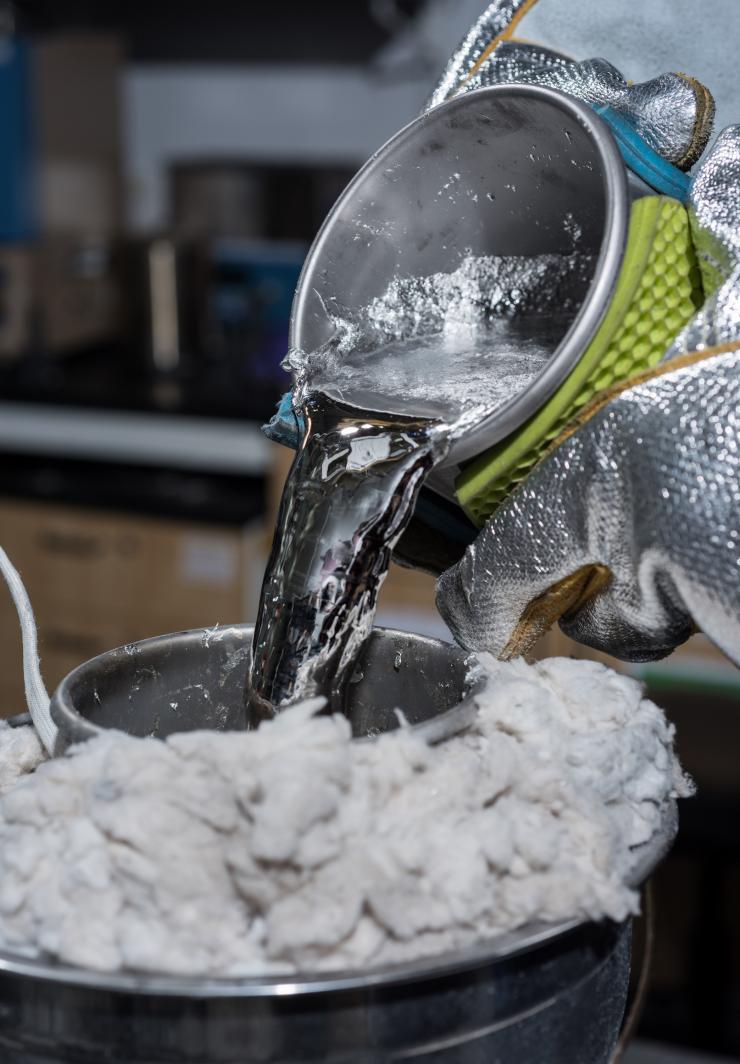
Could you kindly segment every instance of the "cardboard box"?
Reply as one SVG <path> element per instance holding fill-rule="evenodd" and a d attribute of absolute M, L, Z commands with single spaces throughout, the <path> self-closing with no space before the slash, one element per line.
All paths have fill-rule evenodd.
<path fill-rule="evenodd" d="M 11 359 L 23 353 L 29 347 L 31 338 L 34 288 L 34 254 L 31 246 L 15 245 L 0 245 L 0 359 Z"/>
<path fill-rule="evenodd" d="M 25 582 L 37 618 L 42 673 L 50 691 L 71 668 L 107 649 L 149 636 L 196 627 L 254 621 L 264 565 L 264 529 L 261 522 L 242 528 L 140 517 L 0 498 L 1 543 Z M 0 596 L 0 717 L 16 712 L 24 706 L 20 636 L 15 611 L 9 595 Z"/>

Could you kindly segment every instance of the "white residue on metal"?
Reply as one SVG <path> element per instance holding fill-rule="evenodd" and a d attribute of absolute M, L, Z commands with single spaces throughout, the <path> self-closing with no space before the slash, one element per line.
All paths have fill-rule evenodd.
<path fill-rule="evenodd" d="M 221 626 L 217 623 L 212 626 L 205 628 L 203 632 L 203 644 L 207 649 L 210 645 L 212 640 L 217 639 L 221 631 Z"/>

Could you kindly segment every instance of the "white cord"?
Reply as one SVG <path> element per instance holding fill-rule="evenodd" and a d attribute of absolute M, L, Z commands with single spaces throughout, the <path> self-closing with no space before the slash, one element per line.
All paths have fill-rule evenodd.
<path fill-rule="evenodd" d="M 41 675 L 39 662 L 37 640 L 37 629 L 34 614 L 27 592 L 19 574 L 10 561 L 5 551 L 0 547 L 0 569 L 9 589 L 17 610 L 22 634 L 24 678 L 27 707 L 40 739 L 50 756 L 54 755 L 58 730 L 50 715 L 50 700 Z"/>

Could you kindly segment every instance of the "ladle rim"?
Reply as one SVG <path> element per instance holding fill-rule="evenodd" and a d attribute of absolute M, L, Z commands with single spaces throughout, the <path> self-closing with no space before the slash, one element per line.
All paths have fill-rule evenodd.
<path fill-rule="evenodd" d="M 590 106 L 557 90 L 537 85 L 495 85 L 460 94 L 415 118 L 381 146 L 360 169 L 339 197 L 324 221 L 309 251 L 300 274 L 291 310 L 289 348 L 301 348 L 307 313 L 306 306 L 323 253 L 332 236 L 334 224 L 359 188 L 379 168 L 387 168 L 390 156 L 425 123 L 432 124 L 455 109 L 478 106 L 484 100 L 535 99 L 552 104 L 581 125 L 589 135 L 599 154 L 605 185 L 604 229 L 596 266 L 586 295 L 576 317 L 545 367 L 523 392 L 515 396 L 454 440 L 447 455 L 439 464 L 437 471 L 455 466 L 477 456 L 515 431 L 540 409 L 567 377 L 593 338 L 607 310 L 622 264 L 628 228 L 630 203 L 625 165 L 616 141 L 607 124 Z"/>

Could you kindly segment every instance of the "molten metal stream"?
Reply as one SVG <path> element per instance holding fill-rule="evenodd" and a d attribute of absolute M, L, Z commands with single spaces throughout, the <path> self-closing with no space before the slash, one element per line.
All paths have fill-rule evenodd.
<path fill-rule="evenodd" d="M 306 431 L 284 491 L 256 625 L 248 701 L 252 724 L 302 698 L 324 695 L 333 712 L 342 712 L 344 691 L 356 657 L 370 632 L 378 595 L 395 547 L 411 516 L 424 478 L 447 453 L 453 438 L 524 390 L 545 366 L 575 317 L 591 272 L 591 259 L 574 251 L 569 254 L 532 257 L 467 257 L 453 273 L 393 280 L 386 293 L 352 320 L 335 319 L 335 338 L 314 353 L 292 352 L 287 362 L 295 374 L 294 402 L 302 406 Z"/>
<path fill-rule="evenodd" d="M 379 591 L 388 570 L 392 551 L 410 518 L 423 480 L 446 446 L 447 434 L 436 432 L 434 420 L 369 415 L 316 393 L 304 399 L 305 434 L 283 492 L 274 543 L 266 573 L 255 631 L 249 697 L 250 723 L 255 724 L 284 706 L 305 697 L 324 694 L 332 711 L 342 711 L 344 690 L 357 654 L 370 631 Z"/>

